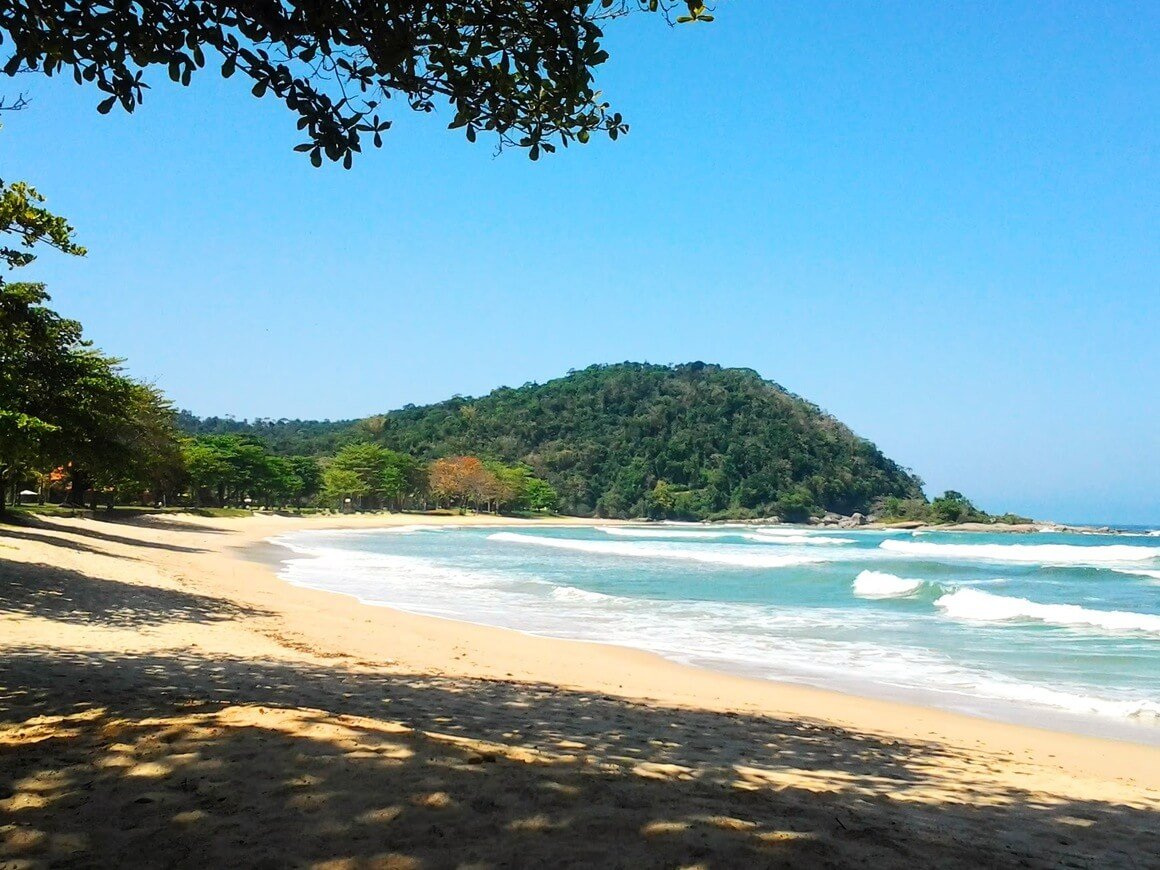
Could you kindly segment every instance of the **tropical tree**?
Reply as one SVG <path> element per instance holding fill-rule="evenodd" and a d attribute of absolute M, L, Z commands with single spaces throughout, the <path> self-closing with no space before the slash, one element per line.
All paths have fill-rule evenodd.
<path fill-rule="evenodd" d="M 556 491 L 547 481 L 537 477 L 528 477 L 524 496 L 527 508 L 533 511 L 542 512 L 551 512 L 557 509 L 559 497 Z"/>
<path fill-rule="evenodd" d="M 522 510 L 555 510 L 558 497 L 554 489 L 545 481 L 534 476 L 530 468 L 523 464 L 510 465 L 494 461 L 485 462 L 474 456 L 454 456 L 435 460 L 429 465 L 428 488 L 438 504 L 464 508 L 468 506 L 495 512 Z"/>
<path fill-rule="evenodd" d="M 347 499 L 360 499 L 367 494 L 366 485 L 357 472 L 347 469 L 331 466 L 323 472 L 323 498 L 328 501 L 336 503 L 341 508 L 345 503 Z"/>
<path fill-rule="evenodd" d="M 201 436 L 186 442 L 184 449 L 185 464 L 196 500 L 201 504 L 211 492 L 215 505 L 222 506 L 230 503 L 241 504 L 248 498 L 257 498 L 268 506 L 276 501 L 280 504 L 295 496 L 301 488 L 301 481 L 297 479 L 288 460 L 273 456 L 259 440 L 251 436 L 228 435 Z"/>
<path fill-rule="evenodd" d="M 297 495 L 299 499 L 311 499 L 318 495 L 322 487 L 322 470 L 317 459 L 311 456 L 291 456 L 287 459 L 294 474 L 301 482 L 301 487 Z"/>
<path fill-rule="evenodd" d="M 62 317 L 45 305 L 49 298 L 42 283 L 0 284 L 0 477 L 6 485 L 26 473 L 60 467 L 68 469 L 70 503 L 81 504 L 95 485 L 110 490 L 133 481 L 151 481 L 155 487 L 175 480 L 177 443 L 172 411 L 158 390 L 124 376 L 119 361 L 100 352 L 83 339 L 80 323 Z"/>
<path fill-rule="evenodd" d="M 318 166 L 324 157 L 349 166 L 367 136 L 377 148 L 391 123 L 385 116 L 385 101 L 398 98 L 415 111 L 430 113 L 444 100 L 455 110 L 450 126 L 462 130 L 470 142 L 486 131 L 501 145 L 525 147 L 532 158 L 601 132 L 614 139 L 628 128 L 594 87 L 594 69 L 609 58 L 602 46 L 604 20 L 636 8 L 653 11 L 688 7 L 680 22 L 713 20 L 698 0 L 311 0 L 259 3 L 201 3 L 176 0 L 13 0 L 0 5 L 0 39 L 12 52 L 3 70 L 10 75 L 26 70 L 71 74 L 77 83 L 90 83 L 105 95 L 96 108 L 104 114 L 117 105 L 131 113 L 142 101 L 149 76 L 163 69 L 172 80 L 188 86 L 194 73 L 213 63 L 227 79 L 237 73 L 247 80 L 255 97 L 273 96 L 295 115 L 306 139 L 299 147 Z"/>
<path fill-rule="evenodd" d="M 54 214 L 41 205 L 46 199 L 24 181 L 7 184 L 0 179 L 0 233 L 17 237 L 16 246 L 0 246 L 0 261 L 11 268 L 27 265 L 35 259 L 32 249 L 40 243 L 72 255 L 84 255 L 86 250 L 73 241 L 73 229 L 65 219 Z"/>
<path fill-rule="evenodd" d="M 43 284 L 0 284 L 0 478 L 5 484 L 20 472 L 47 459 L 45 445 L 47 437 L 60 429 L 57 408 L 60 394 L 74 373 L 73 356 L 81 344 L 81 328 L 78 322 L 65 319 L 43 304 L 49 298 Z"/>
<path fill-rule="evenodd" d="M 360 508 L 364 509 L 388 506 L 401 509 L 407 501 L 420 494 L 423 475 L 418 462 L 414 458 L 368 442 L 354 442 L 341 448 L 329 464 L 331 468 L 354 472 L 360 481 Z"/>
<path fill-rule="evenodd" d="M 186 477 L 179 436 L 171 403 L 158 388 L 152 385 L 132 382 L 124 415 L 116 434 L 118 461 L 114 463 L 104 462 L 94 467 L 94 479 L 98 488 L 104 491 L 111 502 L 115 498 L 130 501 L 166 502 L 180 492 Z"/>
<path fill-rule="evenodd" d="M 268 453 L 264 458 L 260 476 L 255 483 L 255 489 L 264 507 L 284 506 L 297 499 L 304 487 L 304 482 L 297 474 L 293 463 L 287 458 Z"/>
<path fill-rule="evenodd" d="M 471 456 L 458 456 L 435 460 L 429 467 L 429 489 L 436 502 L 454 506 L 466 507 L 472 498 L 477 495 L 482 481 L 481 475 L 486 471 L 478 458 Z"/>
<path fill-rule="evenodd" d="M 189 478 L 194 498 L 199 505 L 205 502 L 208 492 L 214 492 L 214 503 L 219 506 L 225 502 L 227 488 L 233 479 L 231 460 L 233 441 L 211 436 L 185 440 L 183 444 L 183 462 Z"/>
<path fill-rule="evenodd" d="M 986 515 L 979 511 L 962 493 L 949 489 L 930 503 L 930 513 L 932 521 L 939 523 L 952 523 L 970 521 L 990 518 Z"/>

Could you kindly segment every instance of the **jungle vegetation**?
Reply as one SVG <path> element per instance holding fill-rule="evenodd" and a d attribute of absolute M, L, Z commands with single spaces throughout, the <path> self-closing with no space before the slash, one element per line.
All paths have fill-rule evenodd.
<path fill-rule="evenodd" d="M 841 513 L 868 512 L 885 498 L 924 501 L 920 480 L 829 414 L 749 369 L 729 369 L 699 362 L 674 366 L 627 363 L 594 366 L 542 384 L 500 388 L 481 398 L 456 398 L 424 407 L 411 406 L 358 421 L 257 420 L 252 423 L 182 414 L 178 422 L 189 434 L 245 434 L 260 438 L 277 452 L 327 455 L 347 443 L 366 442 L 429 461 L 449 456 L 476 456 L 489 461 L 525 466 L 557 491 L 561 511 L 575 515 L 696 519 L 775 516 L 794 522 L 828 511 Z"/>

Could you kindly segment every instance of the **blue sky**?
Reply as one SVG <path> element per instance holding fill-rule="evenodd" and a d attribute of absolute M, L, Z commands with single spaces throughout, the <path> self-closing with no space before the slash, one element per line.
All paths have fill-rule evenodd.
<path fill-rule="evenodd" d="M 753 368 L 824 407 L 923 476 L 931 492 L 957 487 L 985 507 L 1065 520 L 1160 522 L 1160 196 L 1157 148 L 1160 107 L 1160 6 L 1153 4 L 780 4 L 726 0 L 712 25 L 674 28 L 646 15 L 613 24 L 599 83 L 633 128 L 619 143 L 602 141 L 532 163 L 515 150 L 495 158 L 490 143 L 468 144 L 440 118 L 399 114 L 382 150 L 367 153 L 352 170 L 314 168 L 291 148 L 300 140 L 285 109 L 209 72 L 184 90 L 160 75 L 135 116 L 96 114 L 97 93 L 62 79 L 23 78 L 34 101 L 29 111 L 5 117 L 0 139 L 4 177 L 31 179 L 72 222 L 91 254 L 81 261 L 47 254 L 20 277 L 48 281 L 57 308 L 82 320 L 95 341 L 195 413 L 338 419 L 548 378 L 597 362 L 703 360 Z"/>

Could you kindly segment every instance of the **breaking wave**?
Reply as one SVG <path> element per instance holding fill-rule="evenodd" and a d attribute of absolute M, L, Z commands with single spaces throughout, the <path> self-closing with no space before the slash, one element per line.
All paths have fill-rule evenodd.
<path fill-rule="evenodd" d="M 597 554 L 633 558 L 689 561 L 737 567 L 760 568 L 778 568 L 827 561 L 821 557 L 802 554 L 780 554 L 776 553 L 728 551 L 708 548 L 678 548 L 644 542 L 612 542 L 543 537 L 509 532 L 500 532 L 488 536 L 488 540 Z"/>
<path fill-rule="evenodd" d="M 856 596 L 866 598 L 893 598 L 904 597 L 914 594 L 924 585 L 924 580 L 902 578 L 888 573 L 869 570 L 864 570 L 855 579 L 853 583 L 853 591 Z"/>
<path fill-rule="evenodd" d="M 558 601 L 602 604 L 625 603 L 631 603 L 632 599 L 586 590 L 570 586 L 561 586 L 553 588 L 550 596 Z"/>
<path fill-rule="evenodd" d="M 738 529 L 724 530 L 686 530 L 648 529 L 612 526 L 613 527 L 598 527 L 599 531 L 612 536 L 650 539 L 707 541 L 729 539 L 741 539 L 764 544 L 777 544 L 832 545 L 857 543 L 854 539 L 830 536 L 813 535 L 800 530 L 775 533 L 763 531 L 749 532 Z"/>
<path fill-rule="evenodd" d="M 1160 616 L 1126 611 L 1107 611 L 1091 609 L 1072 604 L 1041 604 L 1023 598 L 1003 596 L 969 588 L 962 588 L 944 595 L 935 601 L 935 605 L 952 618 L 970 621 L 993 622 L 1016 621 L 1036 621 L 1064 627 L 1094 628 L 1111 632 L 1140 632 L 1160 635 Z"/>
<path fill-rule="evenodd" d="M 1087 546 L 1063 544 L 949 544 L 920 541 L 888 540 L 881 541 L 878 548 L 890 552 L 908 556 L 1062 565 L 1084 565 L 1146 561 L 1160 559 L 1160 548 L 1125 545 L 1101 545 Z"/>

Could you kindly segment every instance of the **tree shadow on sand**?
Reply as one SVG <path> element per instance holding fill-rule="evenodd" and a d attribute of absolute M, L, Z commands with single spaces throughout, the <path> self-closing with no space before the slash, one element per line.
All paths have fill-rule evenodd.
<path fill-rule="evenodd" d="M 1154 859 L 1129 837 L 1156 819 L 1150 809 L 1089 801 L 1043 800 L 1027 790 L 995 787 L 979 769 L 1005 759 L 968 758 L 975 772 L 952 777 L 945 772 L 965 759 L 935 743 L 880 739 L 816 722 L 660 707 L 544 686 L 191 655 L 134 655 L 25 648 L 8 651 L 0 667 L 0 856 L 45 865 L 425 867 L 489 866 L 706 867 L 817 866 L 1140 866 Z"/>
<path fill-rule="evenodd" d="M 79 572 L 43 564 L 0 561 L 0 613 L 34 616 L 68 623 L 128 628 L 162 624 L 173 620 L 206 623 L 246 616 L 268 615 L 265 611 L 235 604 L 227 600 L 181 591 L 94 578 Z"/>
<path fill-rule="evenodd" d="M 75 539 L 70 536 L 59 536 L 41 533 L 8 525 L 0 526 L 0 546 L 7 540 L 26 541 L 81 553 L 101 555 L 109 555 L 105 550 Z M 137 557 L 129 556 L 120 557 L 137 561 Z"/>
<path fill-rule="evenodd" d="M 170 518 L 162 514 L 148 513 L 126 518 L 114 517 L 97 517 L 107 522 L 143 527 L 175 532 L 216 535 L 224 534 L 226 530 L 214 526 L 197 524 Z"/>
<path fill-rule="evenodd" d="M 71 541 L 72 536 L 138 548 L 155 549 L 183 553 L 202 553 L 206 551 L 202 548 L 152 541 L 138 537 L 127 537 L 84 525 L 75 524 L 63 525 L 41 517 L 20 517 L 16 522 L 11 519 L 0 530 L 0 536 L 24 537 L 47 543 L 67 540 L 47 535 L 35 535 L 30 531 L 16 532 L 15 528 L 52 532 L 63 535 L 78 549 L 85 545 Z M 83 521 L 103 526 L 132 525 L 169 531 L 182 524 L 170 522 L 160 525 L 147 518 L 128 520 L 102 519 L 98 518 Z M 181 530 L 191 530 L 190 526 L 184 525 Z M 202 531 L 204 527 L 195 527 L 194 530 Z"/>

